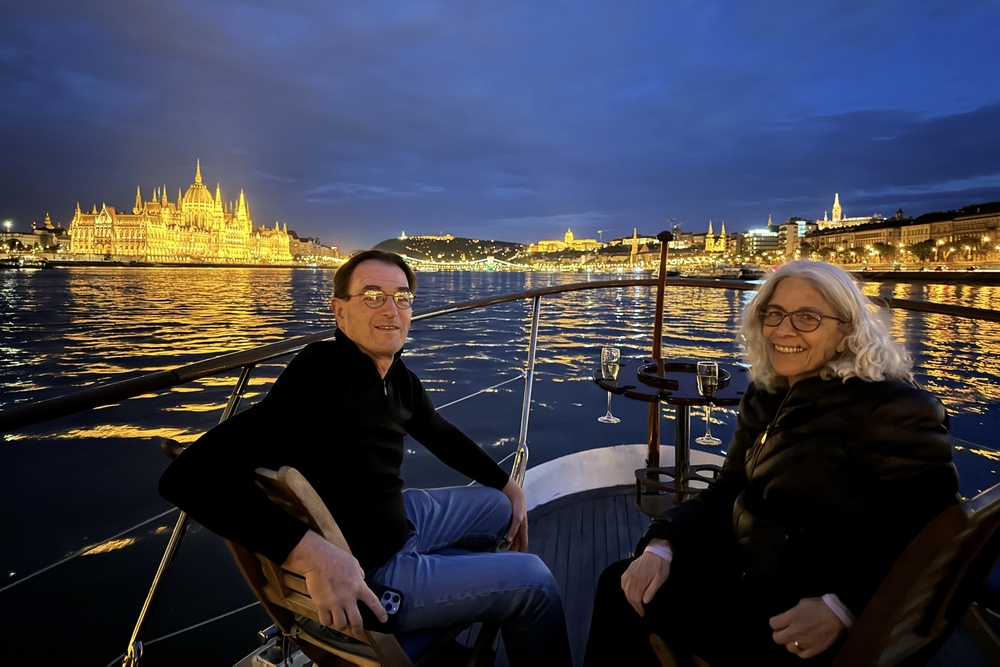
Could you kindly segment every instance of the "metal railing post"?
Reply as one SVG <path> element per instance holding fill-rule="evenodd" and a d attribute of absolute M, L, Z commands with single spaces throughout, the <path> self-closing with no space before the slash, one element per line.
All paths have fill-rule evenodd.
<path fill-rule="evenodd" d="M 166 571 L 178 549 L 187 526 L 187 516 L 185 512 L 181 512 L 176 523 L 149 590 L 135 625 L 123 660 L 122 667 L 138 667 L 142 654 L 142 643 L 138 638 L 145 624 L 146 618 L 155 598 Z M 243 368 L 220 419 L 220 424 L 235 414 L 256 364 L 249 364 Z"/>
<path fill-rule="evenodd" d="M 187 525 L 187 513 L 181 512 L 179 516 L 148 593 L 133 631 L 123 660 L 122 667 L 137 667 L 142 655 L 142 643 L 138 638 L 145 623 L 145 619 L 154 599 L 167 568 L 178 550 Z"/>
<path fill-rule="evenodd" d="M 532 321 L 529 339 L 528 360 L 522 409 L 521 422 L 518 444 L 512 467 L 511 477 L 519 486 L 523 485 L 528 459 L 527 435 L 530 412 L 532 391 L 540 313 L 540 305 L 541 295 L 534 297 L 533 302 Z"/>

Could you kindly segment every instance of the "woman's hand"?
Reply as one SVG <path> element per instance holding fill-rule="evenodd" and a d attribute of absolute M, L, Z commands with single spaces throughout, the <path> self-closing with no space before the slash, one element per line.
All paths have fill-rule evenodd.
<path fill-rule="evenodd" d="M 641 555 L 631 563 L 621 578 L 622 589 L 628 601 L 640 616 L 645 616 L 645 605 L 650 603 L 657 592 L 669 576 L 671 563 L 658 555 L 647 552 Z M 669 543 L 665 540 L 652 540 L 650 544 L 660 544 L 669 548 Z"/>
<path fill-rule="evenodd" d="M 507 482 L 502 491 L 510 500 L 512 507 L 512 513 L 511 524 L 506 539 L 510 550 L 524 552 L 528 545 L 528 525 L 525 501 L 522 488 L 512 479 Z"/>
<path fill-rule="evenodd" d="M 829 648 L 847 629 L 822 598 L 803 598 L 795 607 L 770 619 L 769 623 L 773 631 L 773 639 L 777 644 L 785 646 L 787 650 L 804 659 L 812 658 Z"/>

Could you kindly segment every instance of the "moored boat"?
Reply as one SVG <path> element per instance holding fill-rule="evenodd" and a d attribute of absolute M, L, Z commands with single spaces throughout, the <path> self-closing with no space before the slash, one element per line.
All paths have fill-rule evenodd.
<path fill-rule="evenodd" d="M 725 264 L 716 264 L 691 268 L 681 272 L 685 277 L 704 278 L 735 279 L 739 279 L 744 277 L 741 267 Z"/>
<path fill-rule="evenodd" d="M 49 264 L 46 260 L 30 254 L 19 254 L 15 255 L 0 256 L 0 269 L 34 269 L 49 268 Z"/>

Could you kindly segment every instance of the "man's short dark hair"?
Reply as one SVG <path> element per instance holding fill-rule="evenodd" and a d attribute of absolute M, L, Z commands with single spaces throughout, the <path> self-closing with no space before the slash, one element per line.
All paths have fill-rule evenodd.
<path fill-rule="evenodd" d="M 417 279 L 414 272 L 401 256 L 395 253 L 378 250 L 366 250 L 351 256 L 336 272 L 333 279 L 334 289 L 334 297 L 339 298 L 346 298 L 349 294 L 349 287 L 351 278 L 356 267 L 364 261 L 375 260 L 394 265 L 402 269 L 406 277 L 410 292 L 416 293 Z"/>

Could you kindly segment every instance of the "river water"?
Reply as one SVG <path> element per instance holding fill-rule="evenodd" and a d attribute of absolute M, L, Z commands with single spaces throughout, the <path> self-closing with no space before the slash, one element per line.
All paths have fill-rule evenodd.
<path fill-rule="evenodd" d="M 176 515 L 156 493 L 156 481 L 167 462 L 155 443 L 161 435 L 189 441 L 217 422 L 236 374 L 144 397 L 4 436 L 1 442 L 6 482 L 0 486 L 0 619 L 25 645 L 45 647 L 49 654 L 87 665 L 107 665 L 123 652 Z M 143 374 L 330 328 L 331 270 L 79 267 L 64 269 L 0 272 L 0 409 L 100 382 Z M 606 397 L 590 380 L 602 345 L 617 344 L 626 358 L 648 357 L 652 346 L 653 288 L 624 286 L 543 299 L 529 437 L 532 465 L 583 448 L 646 441 L 646 405 L 615 397 L 611 408 L 623 423 L 606 426 L 595 421 L 606 409 Z M 500 460 L 512 453 L 518 439 L 530 304 L 519 302 L 413 323 L 405 357 L 445 415 Z M 949 406 L 963 493 L 969 496 L 995 483 L 1000 425 L 1000 325 L 898 311 L 890 316 L 895 336 L 906 342 L 917 364 L 917 379 Z M 217 539 L 196 527 L 189 533 L 143 638 L 157 638 L 252 601 Z M 673 286 L 667 290 L 662 353 L 669 358 L 738 361 L 734 332 L 739 313 L 751 293 Z M 269 624 L 256 607 L 191 633 L 148 644 L 142 664 L 231 664 L 254 647 L 253 633 Z M 584 274 L 439 272 L 420 274 L 416 311 L 467 299 L 589 280 Z M 869 294 L 1000 309 L 1000 287 L 873 282 L 865 287 Z M 409 443 L 403 477 L 415 486 L 460 482 L 415 443 Z M 279 362 L 258 368 L 246 398 L 257 400 L 282 369 Z M 736 421 L 733 411 L 715 411 L 711 429 L 726 442 Z M 91 545 L 103 545 L 92 553 L 18 583 L 44 567 Z M 288 421 L 321 419 L 323 415 L 295 414 Z M 692 433 L 704 428 L 700 414 L 692 417 Z M 664 422 L 663 441 L 672 439 L 672 426 Z"/>

